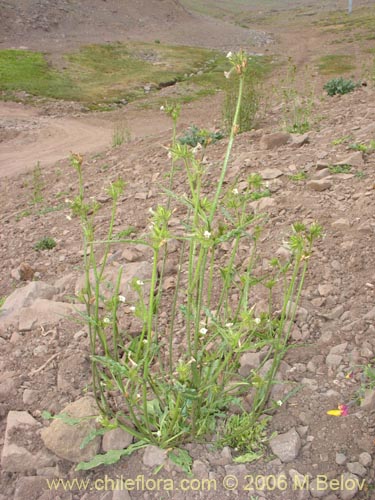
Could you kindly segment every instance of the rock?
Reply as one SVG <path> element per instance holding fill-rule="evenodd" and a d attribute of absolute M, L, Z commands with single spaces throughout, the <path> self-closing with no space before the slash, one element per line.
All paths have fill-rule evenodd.
<path fill-rule="evenodd" d="M 373 307 L 368 313 L 363 316 L 363 319 L 366 321 L 371 321 L 375 320 L 375 307 Z"/>
<path fill-rule="evenodd" d="M 201 460 L 197 459 L 199 460 L 194 460 L 192 468 L 192 472 L 194 477 L 200 479 L 207 478 L 209 474 L 209 469 L 206 463 Z"/>
<path fill-rule="evenodd" d="M 333 289 L 332 285 L 328 284 L 319 284 L 318 287 L 318 291 L 321 296 L 326 297 L 331 294 Z"/>
<path fill-rule="evenodd" d="M 252 370 L 258 368 L 264 358 L 266 353 L 259 352 L 255 353 L 248 352 L 243 354 L 240 358 L 240 363 L 239 374 L 244 377 L 246 377 L 250 374 Z"/>
<path fill-rule="evenodd" d="M 300 147 L 310 142 L 310 137 L 308 133 L 304 133 L 306 134 L 293 134 L 291 137 L 293 146 Z"/>
<path fill-rule="evenodd" d="M 317 478 L 310 482 L 310 493 L 313 498 L 323 498 L 325 497 L 327 493 L 326 489 L 322 487 L 320 482 L 318 478 Z"/>
<path fill-rule="evenodd" d="M 103 437 L 102 444 L 102 449 L 106 452 L 112 450 L 121 450 L 127 448 L 131 444 L 133 440 L 133 436 L 123 429 L 120 428 L 116 428 L 105 433 Z"/>
<path fill-rule="evenodd" d="M 138 250 L 134 248 L 130 247 L 131 248 L 126 248 L 122 253 L 122 258 L 126 260 L 128 262 L 136 262 L 142 259 L 143 258 L 143 254 Z"/>
<path fill-rule="evenodd" d="M 78 424 L 73 426 L 65 423 L 59 419 L 53 420 L 49 427 L 43 429 L 41 435 L 43 441 L 46 447 L 58 456 L 72 462 L 76 463 L 89 460 L 95 456 L 99 451 L 100 447 L 100 437 L 96 437 L 86 446 L 82 449 L 79 448 L 83 440 L 87 437 L 89 433 L 96 429 L 96 425 L 95 418 L 85 419 L 85 417 L 91 417 L 99 414 L 95 400 L 91 397 L 87 396 L 67 405 L 61 412 L 75 418 L 82 418 L 83 420 Z"/>
<path fill-rule="evenodd" d="M 347 462 L 347 467 L 348 471 L 356 475 L 361 477 L 365 477 L 368 469 L 358 462 L 349 462 L 348 464 Z"/>
<path fill-rule="evenodd" d="M 132 286 L 133 280 L 139 280 L 144 282 L 144 290 L 146 297 L 149 289 L 148 281 L 150 280 L 152 271 L 151 266 L 148 262 L 143 261 L 130 262 L 124 267 L 121 279 L 119 293 L 126 297 L 127 302 L 131 302 L 134 300 L 138 300 L 138 296 Z M 101 288 L 102 295 L 106 298 L 110 298 L 111 294 L 111 285 L 114 286 L 117 281 L 120 269 L 120 267 L 116 262 L 111 265 L 107 266 Z M 85 277 L 83 274 L 77 281 L 75 287 L 75 292 L 77 296 L 85 285 Z M 94 273 L 90 271 L 90 280 L 93 285 L 95 282 Z M 109 288 L 106 287 L 108 283 Z"/>
<path fill-rule="evenodd" d="M 297 457 L 301 447 L 301 441 L 300 437 L 295 428 L 293 428 L 285 434 L 281 434 L 271 439 L 269 443 L 273 453 L 283 462 L 289 462 L 293 460 Z"/>
<path fill-rule="evenodd" d="M 78 390 L 82 385 L 82 378 L 90 373 L 90 363 L 85 353 L 77 352 L 63 359 L 58 363 L 57 382 L 57 387 L 59 391 L 69 393 L 73 388 Z"/>
<path fill-rule="evenodd" d="M 359 478 L 351 473 L 344 473 L 338 480 L 342 481 L 343 488 L 340 492 L 340 496 L 341 500 L 350 500 L 356 497 L 359 487 L 358 488 Z"/>
<path fill-rule="evenodd" d="M 342 453 L 336 453 L 336 457 L 335 460 L 338 465 L 344 465 L 347 459 L 346 455 Z"/>
<path fill-rule="evenodd" d="M 36 468 L 54 465 L 55 461 L 54 457 L 42 449 L 35 453 L 33 450 L 28 448 L 28 443 L 31 443 L 40 425 L 27 411 L 9 411 L 7 418 L 4 445 L 1 457 L 1 465 L 4 471 L 11 472 L 24 472 L 36 469 Z"/>
<path fill-rule="evenodd" d="M 313 180 L 320 180 L 330 176 L 331 174 L 330 170 L 328 168 L 324 168 L 322 169 L 317 171 L 315 175 L 313 176 Z"/>
<path fill-rule="evenodd" d="M 329 354 L 344 354 L 348 345 L 348 342 L 344 342 L 344 343 L 339 344 L 331 348 Z"/>
<path fill-rule="evenodd" d="M 54 490 L 48 491 L 46 480 L 44 477 L 34 476 L 30 476 L 28 477 L 20 477 L 16 482 L 15 487 L 15 491 L 14 495 L 13 500 L 26 500 L 24 499 L 33 500 L 51 500 L 59 498 L 61 500 L 65 499 L 72 498 L 69 492 L 64 492 L 63 487 L 61 490 L 55 491 Z"/>
<path fill-rule="evenodd" d="M 30 281 L 33 279 L 35 271 L 34 270 L 28 263 L 23 262 L 15 269 L 11 271 L 11 275 L 15 280 L 20 281 Z"/>
<path fill-rule="evenodd" d="M 36 299 L 52 299 L 57 292 L 57 290 L 52 286 L 44 282 L 36 281 L 37 282 L 32 282 L 25 286 L 14 291 L 5 301 L 2 307 L 2 317 L 6 317 L 12 313 L 26 307 L 31 306 Z"/>
<path fill-rule="evenodd" d="M 343 315 L 344 311 L 345 311 L 343 306 L 342 305 L 338 305 L 328 313 L 324 314 L 324 317 L 331 320 L 338 319 Z"/>
<path fill-rule="evenodd" d="M 150 445 L 146 447 L 143 457 L 143 464 L 151 468 L 153 468 L 160 465 L 165 463 L 167 459 L 167 451 L 163 450 L 156 446 Z"/>
<path fill-rule="evenodd" d="M 279 177 L 284 174 L 283 173 L 283 172 L 276 168 L 266 168 L 261 170 L 261 175 L 264 180 L 271 180 Z"/>
<path fill-rule="evenodd" d="M 23 393 L 23 403 L 26 405 L 31 405 L 37 401 L 38 399 L 38 391 L 30 389 L 25 389 Z"/>
<path fill-rule="evenodd" d="M 328 354 L 326 358 L 326 364 L 331 367 L 338 367 L 342 361 L 343 357 L 343 356 L 336 354 Z"/>
<path fill-rule="evenodd" d="M 2 382 L 0 384 L 0 402 L 5 402 L 11 400 L 15 396 L 17 389 L 17 385 L 16 381 L 12 378 L 7 378 Z"/>
<path fill-rule="evenodd" d="M 370 466 L 372 462 L 372 458 L 370 454 L 367 452 L 362 452 L 359 456 L 359 463 L 365 467 L 369 467 Z"/>
<path fill-rule="evenodd" d="M 373 389 L 367 389 L 364 394 L 364 396 L 361 402 L 360 407 L 363 409 L 370 410 L 374 410 L 375 408 L 375 390 Z"/>
<path fill-rule="evenodd" d="M 361 151 L 357 151 L 350 154 L 350 155 L 343 159 L 338 162 L 335 163 L 335 165 L 350 165 L 355 167 L 362 168 L 364 165 L 363 154 Z"/>
<path fill-rule="evenodd" d="M 264 150 L 275 149 L 288 143 L 291 139 L 291 135 L 288 133 L 280 132 L 276 132 L 278 133 L 267 134 L 263 135 L 260 140 L 260 148 Z"/>
<path fill-rule="evenodd" d="M 275 200 L 269 197 L 265 197 L 258 200 L 252 202 L 248 205 L 255 211 L 253 212 L 261 212 L 269 209 L 275 206 L 276 204 Z"/>
<path fill-rule="evenodd" d="M 339 218 L 341 219 L 338 219 L 331 224 L 331 227 L 334 229 L 344 231 L 350 228 L 350 224 L 349 220 L 344 218 Z"/>
<path fill-rule="evenodd" d="M 290 250 L 289 250 L 283 246 L 282 246 L 278 248 L 276 252 L 276 256 L 280 261 L 283 264 L 288 263 L 291 258 L 291 254 Z"/>
<path fill-rule="evenodd" d="M 129 492 L 125 489 L 123 490 L 115 490 L 113 491 L 112 500 L 131 500 L 131 498 Z"/>
<path fill-rule="evenodd" d="M 82 304 L 71 304 L 63 302 L 57 302 L 45 299 L 36 299 L 34 303 L 29 307 L 25 307 L 19 311 L 19 323 L 18 327 L 20 331 L 29 331 L 37 326 L 58 324 L 63 318 L 69 318 L 73 315 L 77 315 L 77 310 L 85 311 L 85 306 Z"/>
<path fill-rule="evenodd" d="M 329 180 L 323 179 L 319 180 L 312 180 L 308 182 L 307 183 L 307 187 L 315 191 L 321 192 L 329 189 L 332 187 L 332 183 Z"/>

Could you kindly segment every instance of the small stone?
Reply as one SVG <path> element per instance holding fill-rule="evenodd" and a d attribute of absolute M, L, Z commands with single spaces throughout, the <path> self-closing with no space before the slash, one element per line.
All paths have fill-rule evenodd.
<path fill-rule="evenodd" d="M 300 437 L 295 428 L 293 428 L 285 434 L 281 434 L 271 439 L 269 443 L 273 453 L 283 462 L 289 462 L 293 460 L 297 457 L 301 447 L 301 441 Z"/>
<path fill-rule="evenodd" d="M 340 219 L 338 219 L 331 224 L 332 228 L 335 229 L 339 230 L 344 231 L 350 228 L 350 223 L 348 219 L 342 218 Z"/>
<path fill-rule="evenodd" d="M 11 276 L 18 281 L 30 281 L 33 279 L 35 271 L 34 270 L 28 263 L 23 262 L 15 269 L 11 271 Z"/>
<path fill-rule="evenodd" d="M 359 463 L 365 467 L 369 467 L 370 466 L 372 462 L 372 458 L 370 454 L 367 452 L 362 452 L 359 456 Z"/>
<path fill-rule="evenodd" d="M 131 498 L 129 492 L 125 489 L 121 490 L 115 490 L 113 491 L 112 500 L 131 500 Z"/>
<path fill-rule="evenodd" d="M 358 488 L 359 479 L 357 476 L 351 473 L 344 473 L 340 479 L 338 480 L 342 481 L 342 483 L 344 487 L 340 492 L 340 496 L 341 500 L 350 500 L 356 497 L 359 487 Z"/>
<path fill-rule="evenodd" d="M 357 151 L 352 153 L 348 156 L 340 161 L 335 163 L 335 165 L 350 165 L 355 167 L 362 168 L 364 165 L 363 154 L 361 151 Z"/>
<path fill-rule="evenodd" d="M 344 354 L 345 351 L 348 345 L 348 342 L 344 342 L 344 343 L 339 344 L 331 348 L 329 354 Z"/>
<path fill-rule="evenodd" d="M 338 465 L 344 465 L 347 459 L 346 455 L 342 453 L 336 453 L 336 455 L 335 460 Z"/>
<path fill-rule="evenodd" d="M 343 358 L 343 356 L 335 354 L 329 354 L 326 358 L 326 364 L 331 367 L 338 367 L 340 364 Z"/>
<path fill-rule="evenodd" d="M 274 149 L 275 149 L 286 144 L 291 140 L 291 135 L 288 133 L 278 132 L 276 133 L 263 135 L 260 140 L 260 148 L 265 150 Z"/>
<path fill-rule="evenodd" d="M 29 389 L 25 389 L 23 393 L 23 403 L 26 405 L 31 405 L 37 401 L 38 399 L 38 392 L 35 390 Z"/>
<path fill-rule="evenodd" d="M 327 180 L 323 179 L 321 180 L 312 180 L 308 182 L 307 183 L 307 187 L 315 191 L 321 192 L 329 189 L 332 187 L 332 183 Z"/>
<path fill-rule="evenodd" d="M 5 402 L 10 400 L 15 397 L 14 396 L 17 390 L 17 385 L 14 379 L 12 378 L 8 378 L 1 382 L 0 385 L 0 402 Z"/>
<path fill-rule="evenodd" d="M 349 471 L 350 472 L 358 476 L 363 477 L 366 475 L 367 471 L 366 467 L 365 467 L 361 464 L 358 462 L 350 462 L 348 463 L 347 464 L 347 468 Z"/>
<path fill-rule="evenodd" d="M 332 285 L 328 284 L 319 284 L 318 287 L 318 291 L 321 296 L 326 297 L 331 294 L 333 289 Z"/>
<path fill-rule="evenodd" d="M 361 402 L 360 407 L 363 409 L 370 410 L 374 410 L 375 408 L 375 390 L 373 389 L 367 389 L 364 394 L 364 396 Z"/>
<path fill-rule="evenodd" d="M 292 144 L 293 146 L 300 147 L 310 142 L 310 137 L 308 133 L 304 133 L 306 134 L 293 134 L 292 137 Z"/>
<path fill-rule="evenodd" d="M 310 493 L 313 498 L 323 498 L 325 497 L 327 492 L 326 489 L 321 487 L 320 483 L 318 478 L 317 478 L 310 482 Z"/>
<path fill-rule="evenodd" d="M 193 476 L 198 478 L 199 479 L 207 478 L 209 473 L 209 470 L 207 464 L 201 460 L 197 459 L 199 460 L 194 460 L 193 464 L 192 469 Z"/>
<path fill-rule="evenodd" d="M 283 172 L 276 168 L 266 168 L 261 170 L 261 175 L 264 180 L 269 180 L 277 178 L 284 174 L 283 173 Z"/>
<path fill-rule="evenodd" d="M 119 428 L 108 431 L 104 434 L 102 442 L 102 447 L 103 451 L 107 452 L 111 450 L 121 450 L 127 448 L 131 444 L 133 440 L 133 436 L 124 430 L 124 429 Z"/>
<path fill-rule="evenodd" d="M 82 449 L 80 447 L 81 443 L 90 433 L 96 429 L 96 425 L 95 418 L 88 419 L 85 417 L 92 417 L 98 414 L 98 410 L 95 400 L 91 397 L 87 396 L 67 405 L 60 413 L 65 413 L 72 417 L 83 420 L 78 424 L 73 426 L 65 423 L 60 419 L 53 420 L 49 427 L 42 429 L 41 436 L 45 446 L 58 456 L 72 462 L 76 463 L 92 459 L 99 451 L 100 447 L 100 436 L 96 437 Z"/>
<path fill-rule="evenodd" d="M 291 258 L 291 251 L 286 248 L 282 246 L 278 248 L 278 249 L 276 252 L 276 256 L 280 261 L 283 264 L 288 263 Z"/>
<path fill-rule="evenodd" d="M 156 446 L 150 445 L 146 447 L 143 457 L 143 464 L 151 468 L 161 465 L 165 463 L 167 458 L 167 451 L 163 450 Z"/>
<path fill-rule="evenodd" d="M 28 477 L 20 477 L 16 482 L 14 495 L 13 500 L 40 500 L 44 491 L 46 490 L 46 479 L 42 477 L 34 476 L 30 476 Z M 48 497 L 52 499 L 52 495 Z M 55 498 L 58 498 L 56 494 Z"/>
<path fill-rule="evenodd" d="M 375 307 L 373 307 L 368 313 L 363 316 L 363 319 L 366 321 L 371 321 L 375 320 Z"/>
<path fill-rule="evenodd" d="M 240 359 L 240 363 L 239 374 L 244 377 L 246 377 L 250 374 L 252 370 L 258 368 L 265 356 L 265 353 L 259 353 L 261 352 L 253 353 L 249 352 L 243 354 Z"/>

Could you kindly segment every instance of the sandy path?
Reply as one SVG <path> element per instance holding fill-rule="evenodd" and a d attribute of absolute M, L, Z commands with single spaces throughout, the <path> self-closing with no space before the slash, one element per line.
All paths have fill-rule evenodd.
<path fill-rule="evenodd" d="M 132 139 L 154 136 L 171 129 L 171 121 L 163 112 L 152 110 L 140 110 L 130 106 L 120 111 L 105 113 L 93 113 L 75 117 L 67 116 L 58 117 L 41 115 L 39 110 L 33 107 L 15 103 L 8 103 L 0 102 L 0 132 L 2 124 L 11 128 L 17 127 L 18 135 L 10 139 L 0 142 L 0 178 L 6 176 L 13 176 L 31 169 L 39 162 L 43 166 L 50 165 L 69 156 L 72 151 L 86 155 L 101 152 L 111 147 L 114 128 L 117 124 L 123 124 L 129 131 Z M 217 98 L 212 98 L 203 102 L 195 102 L 184 107 L 181 119 L 181 126 L 187 126 L 193 123 L 203 126 L 212 126 L 213 120 L 220 110 Z"/>

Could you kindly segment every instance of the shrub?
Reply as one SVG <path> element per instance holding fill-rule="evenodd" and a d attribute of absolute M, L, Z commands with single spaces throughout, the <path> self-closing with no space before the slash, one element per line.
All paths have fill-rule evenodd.
<path fill-rule="evenodd" d="M 264 414 L 280 363 L 287 349 L 314 240 L 322 230 L 315 223 L 309 228 L 299 222 L 293 225 L 289 243 L 291 258 L 286 264 L 271 258 L 269 270 L 260 277 L 255 270 L 260 259 L 257 249 L 263 215 L 254 213 L 248 206 L 254 199 L 271 194 L 263 189 L 260 174 L 251 174 L 241 189 L 236 181 L 228 187 L 224 185 L 239 118 L 247 57 L 241 52 L 228 57 L 239 78 L 239 91 L 225 157 L 215 180 L 211 180 L 203 163 L 189 146 L 178 142 L 175 135 L 178 112 L 171 107 L 165 110 L 173 118 L 173 140 L 169 151 L 172 161 L 167 203 L 151 209 L 148 231 L 140 238 L 119 240 L 114 234 L 117 204 L 125 185 L 120 181 L 109 184 L 108 193 L 112 199 L 112 209 L 106 237 L 101 242 L 95 241 L 95 215 L 97 203 L 84 201 L 82 158 L 78 155 L 72 156 L 72 164 L 78 174 L 79 193 L 73 205 L 74 213 L 80 216 L 83 229 L 85 284 L 78 298 L 86 305 L 85 317 L 89 332 L 92 373 L 92 389 L 101 413 L 101 422 L 105 430 L 121 426 L 137 439 L 137 443 L 124 450 L 95 457 L 91 462 L 78 464 L 77 470 L 87 470 L 100 464 L 111 463 L 139 448 L 152 444 L 169 450 L 169 458 L 190 467 L 186 451 L 171 450 L 187 442 L 217 438 L 218 431 L 223 428 L 224 439 L 222 443 L 238 447 L 247 462 L 262 453 L 266 432 L 266 422 L 259 418 Z M 153 253 L 149 280 L 134 279 L 127 298 L 121 292 L 122 267 L 113 283 L 106 290 L 111 296 L 104 298 L 103 290 L 106 285 L 106 269 L 112 243 L 142 244 Z M 173 243 L 181 251 L 172 294 L 166 293 L 163 279 Z M 247 374 L 239 374 L 240 360 L 243 353 L 262 351 L 267 353 L 258 368 Z M 186 185 L 182 194 L 174 190 L 174 169 L 176 160 L 184 165 Z M 234 406 L 241 408 L 243 396 L 253 394 L 252 409 L 238 417 L 229 417 L 230 408 Z M 139 323 L 139 332 L 135 335 L 122 326 L 119 319 L 125 314 L 132 314 Z M 265 310 L 254 311 L 258 301 L 258 287 L 262 287 L 270 297 Z M 182 229 L 174 230 L 169 222 L 180 213 Z M 247 246 L 249 255 L 246 261 L 237 257 L 242 244 Z"/>
<path fill-rule="evenodd" d="M 193 124 L 186 132 L 186 133 L 177 140 L 182 145 L 187 145 L 192 147 L 196 147 L 199 144 L 206 147 L 209 143 L 213 143 L 217 141 L 222 139 L 224 136 L 221 131 L 215 132 L 210 132 L 204 129 L 200 129 Z"/>
<path fill-rule="evenodd" d="M 346 94 L 353 91 L 359 85 L 351 80 L 344 79 L 343 77 L 337 77 L 339 78 L 334 78 L 327 82 L 324 86 L 324 90 L 326 90 L 329 96 L 340 95 Z"/>
<path fill-rule="evenodd" d="M 56 242 L 53 238 L 49 237 L 45 237 L 40 240 L 34 245 L 34 249 L 38 251 L 43 250 L 48 250 L 52 249 L 56 246 Z"/>

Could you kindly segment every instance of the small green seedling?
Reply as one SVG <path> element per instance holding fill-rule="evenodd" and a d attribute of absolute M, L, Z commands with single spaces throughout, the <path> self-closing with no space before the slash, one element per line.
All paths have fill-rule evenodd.
<path fill-rule="evenodd" d="M 53 249 L 56 245 L 56 241 L 53 238 L 49 237 L 45 237 L 40 240 L 34 245 L 34 249 L 38 251 L 45 250 L 49 250 Z"/>
<path fill-rule="evenodd" d="M 341 165 L 331 165 L 328 167 L 331 174 L 335 174 L 350 173 L 352 167 L 348 164 L 345 164 Z"/>

